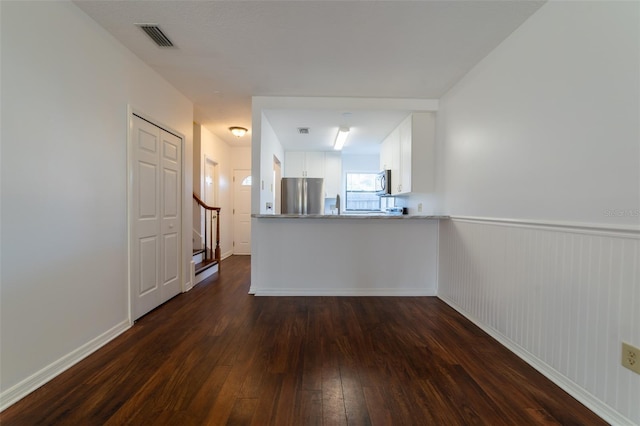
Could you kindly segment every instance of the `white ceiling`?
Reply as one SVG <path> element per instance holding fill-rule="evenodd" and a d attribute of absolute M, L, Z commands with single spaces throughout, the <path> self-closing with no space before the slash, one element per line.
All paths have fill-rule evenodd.
<path fill-rule="evenodd" d="M 285 150 L 332 150 L 336 135 L 339 127 L 349 127 L 350 131 L 348 140 L 343 150 L 344 153 L 373 154 L 379 152 L 379 144 L 405 117 L 409 115 L 410 111 L 368 110 L 350 110 L 343 112 L 339 110 L 315 109 L 302 109 L 298 110 L 280 109 L 268 109 L 263 112 L 277 135 Z M 304 127 L 309 129 L 309 134 L 302 134 L 298 133 L 298 127 Z"/>
<path fill-rule="evenodd" d="M 232 146 L 250 144 L 250 134 L 238 139 L 227 132 L 230 125 L 251 128 L 251 96 L 277 96 L 438 99 L 463 76 L 542 5 L 544 1 L 452 1 L 317 1 L 309 0 L 287 1 L 209 1 L 75 0 L 80 8 L 195 103 L 195 119 Z M 342 124 L 344 111 L 295 111 L 273 110 L 266 114 L 286 148 L 292 144 L 297 127 L 311 127 L 310 139 L 324 135 L 319 143 L 326 145 L 333 142 L 336 127 Z M 349 144 L 363 144 L 362 140 L 379 138 L 401 120 L 400 112 L 349 111 L 354 131 Z M 134 23 L 156 23 L 175 44 L 175 48 L 158 48 Z"/>

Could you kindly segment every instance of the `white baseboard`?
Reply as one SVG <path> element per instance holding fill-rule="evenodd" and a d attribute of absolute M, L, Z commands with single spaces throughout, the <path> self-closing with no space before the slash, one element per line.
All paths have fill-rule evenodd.
<path fill-rule="evenodd" d="M 193 286 L 191 281 L 189 281 L 185 283 L 183 293 L 185 293 L 189 291 L 193 288 Z"/>
<path fill-rule="evenodd" d="M 480 321 L 456 305 L 455 303 L 443 296 L 437 296 L 443 301 L 496 340 L 531 366 L 607 422 L 613 425 L 622 426 L 635 426 L 633 422 L 616 411 L 550 366 L 539 359 L 514 342 L 504 336 L 494 329 L 485 325 Z"/>
<path fill-rule="evenodd" d="M 191 290 L 196 283 L 195 280 L 195 261 L 191 260 L 189 264 L 189 281 L 185 283 L 184 289 L 183 292 L 187 292 Z"/>
<path fill-rule="evenodd" d="M 0 393 L 0 411 L 4 410 L 8 407 L 51 380 L 99 349 L 131 327 L 129 320 L 125 320 L 73 351 L 13 386 L 5 390 Z"/>
<path fill-rule="evenodd" d="M 251 287 L 248 293 L 257 296 L 349 296 L 374 296 L 407 297 L 437 296 L 437 289 L 396 289 L 392 288 L 384 289 L 357 289 L 353 288 L 333 289 L 301 289 L 297 288 L 285 289 L 270 289 L 262 290 Z"/>

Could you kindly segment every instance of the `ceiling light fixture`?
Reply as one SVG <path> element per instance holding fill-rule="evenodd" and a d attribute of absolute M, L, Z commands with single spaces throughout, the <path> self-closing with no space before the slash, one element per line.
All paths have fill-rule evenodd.
<path fill-rule="evenodd" d="M 338 131 L 334 145 L 334 149 L 337 150 L 341 150 L 343 147 L 346 141 L 349 134 L 350 128 L 348 127 L 340 127 Z"/>
<path fill-rule="evenodd" d="M 239 138 L 243 136 L 247 133 L 248 129 L 247 129 L 243 127 L 238 127 L 234 126 L 229 128 L 230 132 L 235 136 Z"/>

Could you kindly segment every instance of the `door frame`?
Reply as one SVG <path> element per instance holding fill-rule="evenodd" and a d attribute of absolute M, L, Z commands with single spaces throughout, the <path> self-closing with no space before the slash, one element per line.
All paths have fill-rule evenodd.
<path fill-rule="evenodd" d="M 127 180 L 127 295 L 127 312 L 129 325 L 133 325 L 134 321 L 133 304 L 132 300 L 133 284 L 131 280 L 132 266 L 131 262 L 132 256 L 132 238 L 135 234 L 135 222 L 133 219 L 133 183 L 134 169 L 133 122 L 134 115 L 165 131 L 170 133 L 181 139 L 181 174 L 180 178 L 181 194 L 180 200 L 181 218 L 180 222 L 181 232 L 179 247 L 180 252 L 178 270 L 181 292 L 186 292 L 186 283 L 184 273 L 187 259 L 185 253 L 185 238 L 186 214 L 191 214 L 191 211 L 187 212 L 188 203 L 185 203 L 186 189 L 186 159 L 185 155 L 187 139 L 184 134 L 165 124 L 142 111 L 127 104 Z M 189 240 L 191 234 L 189 229 Z"/>
<path fill-rule="evenodd" d="M 206 195 L 206 183 L 204 177 L 206 174 L 206 170 L 207 162 L 211 163 L 214 167 L 215 172 L 213 177 L 214 191 L 214 203 L 209 205 L 216 206 L 219 202 L 219 171 L 218 167 L 220 163 L 206 153 L 202 154 L 201 175 L 200 179 L 201 189 L 201 197 L 207 204 Z"/>

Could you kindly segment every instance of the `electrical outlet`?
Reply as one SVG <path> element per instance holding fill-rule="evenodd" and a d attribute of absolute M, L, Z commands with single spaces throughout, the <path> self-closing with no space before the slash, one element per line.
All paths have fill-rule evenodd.
<path fill-rule="evenodd" d="M 622 354 L 621 365 L 635 372 L 636 373 L 640 374 L 640 348 L 635 347 L 629 344 L 622 342 Z"/>
<path fill-rule="evenodd" d="M 423 207 L 422 203 L 419 203 L 417 207 L 418 212 L 422 212 L 422 207 Z"/>

